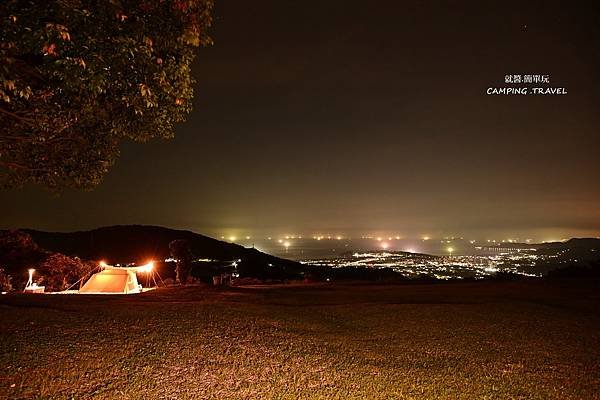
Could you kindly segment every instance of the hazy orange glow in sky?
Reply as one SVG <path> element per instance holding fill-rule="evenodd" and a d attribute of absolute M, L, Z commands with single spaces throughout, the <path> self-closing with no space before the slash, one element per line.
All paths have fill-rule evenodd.
<path fill-rule="evenodd" d="M 35 188 L 1 192 L 2 227 L 27 227 L 50 230 L 73 230 L 113 224 L 141 223 L 191 229 L 208 234 L 265 235 L 285 233 L 360 235 L 365 232 L 392 232 L 407 236 L 454 234 L 475 237 L 529 237 L 540 240 L 572 236 L 600 236 L 600 157 L 599 28 L 593 12 L 580 4 L 555 1 L 452 2 L 331 0 L 318 3 L 273 0 L 267 1 L 217 1 L 213 35 L 215 46 L 201 50 L 194 71 L 197 81 L 195 108 L 187 122 L 177 127 L 175 140 L 139 145 L 125 144 L 121 158 L 98 189 L 90 193 L 66 192 L 57 197 Z M 487 87 L 505 87 L 505 74 L 546 74 L 552 87 L 566 87 L 567 96 L 486 96 Z"/>

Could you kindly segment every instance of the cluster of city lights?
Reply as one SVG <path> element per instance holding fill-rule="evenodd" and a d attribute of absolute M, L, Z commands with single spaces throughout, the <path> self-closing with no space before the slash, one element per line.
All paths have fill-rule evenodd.
<path fill-rule="evenodd" d="M 333 258 L 306 260 L 301 262 L 311 265 L 323 265 L 336 268 L 347 267 L 390 268 L 407 277 L 431 276 L 440 279 L 474 278 L 479 279 L 493 275 L 501 271 L 531 277 L 539 277 L 542 273 L 535 273 L 530 270 L 538 262 L 546 260 L 554 256 L 536 254 L 536 251 L 509 251 L 489 256 L 456 256 L 452 255 L 454 248 L 447 248 L 449 256 L 435 256 L 417 253 L 384 251 L 360 252 Z"/>

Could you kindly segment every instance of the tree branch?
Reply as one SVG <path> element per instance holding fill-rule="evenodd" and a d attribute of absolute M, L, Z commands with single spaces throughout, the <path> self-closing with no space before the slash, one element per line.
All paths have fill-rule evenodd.
<path fill-rule="evenodd" d="M 41 168 L 31 168 L 14 162 L 4 161 L 0 160 L 0 166 L 12 170 L 19 170 L 31 172 L 42 171 L 47 171 L 47 169 Z"/>
<path fill-rule="evenodd" d="M 28 118 L 19 116 L 19 115 L 9 111 L 2 108 L 0 108 L 0 112 L 1 112 L 14 118 L 22 122 L 25 122 L 30 124 L 34 124 L 36 122 L 32 119 Z"/>

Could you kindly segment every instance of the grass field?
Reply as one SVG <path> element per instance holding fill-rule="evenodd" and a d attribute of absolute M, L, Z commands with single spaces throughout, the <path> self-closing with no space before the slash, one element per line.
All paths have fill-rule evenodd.
<path fill-rule="evenodd" d="M 0 398 L 189 399 L 299 399 L 319 398 L 336 399 L 470 399 L 587 399 L 600 398 L 600 335 L 599 290 L 598 281 L 570 283 L 532 281 L 524 282 L 490 282 L 429 285 L 306 285 L 217 289 L 200 287 L 162 289 L 135 296 L 0 295 Z"/>

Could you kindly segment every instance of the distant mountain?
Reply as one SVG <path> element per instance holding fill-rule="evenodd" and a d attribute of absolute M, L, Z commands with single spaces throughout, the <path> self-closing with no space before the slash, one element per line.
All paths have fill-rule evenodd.
<path fill-rule="evenodd" d="M 575 264 L 592 264 L 597 265 L 600 260 L 600 239 L 592 238 L 573 238 L 563 242 L 550 242 L 537 245 L 537 254 L 542 255 L 548 255 L 553 257 L 547 263 L 554 263 L 560 266 Z"/>
<path fill-rule="evenodd" d="M 65 233 L 61 232 L 49 232 L 27 229 L 20 230 L 29 234 L 37 245 L 48 251 L 57 252 L 90 260 L 105 260 L 109 263 L 126 263 L 133 262 L 142 263 L 149 259 L 162 260 L 170 256 L 169 243 L 174 240 L 184 239 L 189 242 L 191 251 L 195 258 L 206 258 L 218 260 L 255 259 L 289 265 L 300 265 L 295 262 L 278 258 L 258 251 L 235 244 L 221 241 L 189 231 L 172 229 L 156 226 L 134 225 L 121 225 L 98 228 L 91 230 Z"/>
<path fill-rule="evenodd" d="M 573 238 L 562 242 L 550 242 L 539 244 L 539 248 L 546 249 L 595 249 L 600 251 L 600 239 L 594 238 Z"/>

